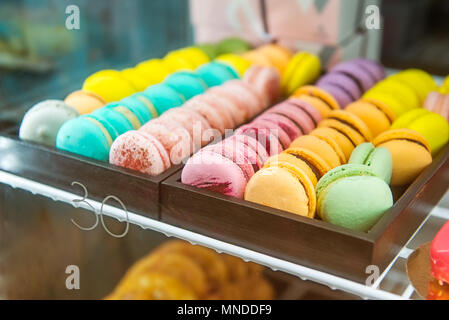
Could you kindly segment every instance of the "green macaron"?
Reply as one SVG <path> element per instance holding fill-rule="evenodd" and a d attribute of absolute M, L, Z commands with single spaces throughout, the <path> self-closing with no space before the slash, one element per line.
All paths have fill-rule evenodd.
<path fill-rule="evenodd" d="M 320 179 L 317 185 L 317 213 L 324 221 L 350 229 L 365 232 L 369 231 L 393 204 L 393 197 L 390 189 L 387 183 L 374 172 L 369 166 L 362 164 L 347 164 L 333 169 Z"/>
<path fill-rule="evenodd" d="M 393 163 L 391 154 L 389 150 L 383 147 L 375 148 L 373 144 L 368 142 L 361 144 L 354 149 L 348 162 L 350 164 L 360 164 L 368 166 L 376 175 L 384 180 L 388 184 L 390 184 L 392 173 Z"/>

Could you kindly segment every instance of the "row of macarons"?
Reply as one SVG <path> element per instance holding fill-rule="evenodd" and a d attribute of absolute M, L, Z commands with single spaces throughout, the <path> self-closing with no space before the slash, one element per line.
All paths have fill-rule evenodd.
<path fill-rule="evenodd" d="M 192 70 L 210 61 L 205 51 L 197 47 L 187 47 L 169 52 L 163 59 L 152 59 L 139 63 L 135 67 L 122 70 L 105 69 L 96 72 L 85 79 L 81 89 L 70 93 L 63 101 L 54 99 L 46 100 L 36 104 L 28 110 L 23 119 L 19 135 L 21 139 L 41 143 L 52 146 L 56 146 L 56 135 L 62 124 L 81 115 L 89 114 L 109 103 L 119 101 L 136 93 L 143 91 L 152 85 L 160 83 L 170 74 L 178 70 Z M 225 55 L 240 52 L 249 48 L 249 44 L 238 38 L 228 38 L 214 45 Z M 235 68 L 230 67 L 233 73 L 236 73 Z M 214 44 L 209 44 L 205 47 L 212 47 Z"/>
<path fill-rule="evenodd" d="M 373 204 L 371 212 L 366 206 L 359 206 L 367 211 L 358 221 L 351 212 L 361 213 L 352 207 L 357 201 L 342 202 L 340 206 L 332 206 L 330 211 L 326 205 L 319 215 L 330 222 L 354 229 L 367 231 L 392 204 L 392 197 L 388 187 L 389 179 L 395 185 L 404 185 L 409 183 L 432 161 L 431 150 L 436 153 L 447 141 L 449 127 L 446 121 L 441 121 L 442 117 L 423 109 L 413 109 L 399 117 L 393 125 L 391 130 L 388 130 L 396 115 L 394 111 L 381 101 L 371 98 L 366 98 L 349 105 L 346 111 L 331 111 L 310 136 L 301 136 L 291 144 L 291 148 L 266 162 L 265 166 L 270 167 L 274 162 L 276 169 L 262 169 L 248 179 L 248 173 L 242 170 L 242 163 L 234 163 L 232 167 L 236 172 L 241 171 L 240 175 L 229 174 L 229 177 L 238 177 L 235 183 L 239 188 L 233 188 L 234 182 L 227 177 L 225 168 L 233 162 L 229 155 L 235 156 L 242 153 L 244 148 L 235 143 L 234 151 L 221 151 L 220 158 L 227 157 L 217 168 L 216 161 L 213 163 L 214 171 L 202 172 L 203 165 L 200 152 L 188 161 L 182 173 L 182 179 L 184 183 L 221 192 L 225 194 L 241 197 L 247 181 L 245 199 L 307 216 L 315 215 L 315 205 L 309 206 L 317 200 L 314 189 L 308 188 L 304 189 L 304 185 L 313 186 L 333 168 L 345 163 L 345 159 L 351 159 L 355 146 L 374 139 L 374 144 L 388 148 L 388 156 L 383 148 L 378 152 L 384 155 L 381 162 L 385 168 L 380 176 L 381 180 L 375 180 L 374 184 L 380 188 L 373 188 L 386 196 L 378 198 L 377 206 Z M 326 97 L 320 89 L 311 87 L 298 90 L 298 97 L 308 93 L 312 96 Z M 299 189 L 283 182 L 282 177 L 268 173 L 273 170 L 279 174 L 289 177 L 301 185 Z M 423 90 L 419 82 L 412 82 L 407 85 L 413 90 Z M 399 78 L 422 73 L 417 71 L 407 72 L 395 76 Z M 209 147 L 206 153 L 210 156 L 210 152 L 225 149 L 221 147 Z M 292 169 L 290 165 L 298 167 L 302 174 L 292 174 Z M 389 124 L 378 126 L 379 119 L 385 119 Z M 424 135 L 434 141 L 432 150 Z M 329 204 L 329 201 L 318 201 L 319 204 Z M 296 194 L 289 202 L 288 195 Z M 290 159 L 292 163 L 285 165 L 286 159 Z M 343 172 L 348 169 L 344 167 L 337 170 Z M 354 160 L 350 163 L 365 164 Z M 298 201 L 298 195 L 302 195 L 302 201 Z M 279 127 L 276 132 L 280 141 Z M 220 172 L 221 176 L 217 177 L 214 172 Z M 211 166 L 209 158 L 206 166 Z M 356 220 L 360 224 L 350 224 Z M 328 217 L 328 211 L 333 213 Z M 412 157 L 415 161 L 410 163 Z M 363 172 L 357 174 L 363 176 Z"/>
<path fill-rule="evenodd" d="M 271 108 L 251 122 L 239 128 L 233 136 L 216 145 L 208 146 L 188 160 L 183 170 L 181 179 L 183 183 L 212 190 L 220 190 L 221 193 L 243 199 L 246 185 L 251 177 L 263 166 L 269 156 L 273 156 L 288 148 L 292 142 L 300 136 L 309 134 L 324 118 L 329 122 L 337 122 L 332 119 L 333 110 L 339 110 L 340 106 L 338 100 L 326 90 L 318 86 L 305 86 L 296 90 L 292 98 L 286 100 Z M 383 79 L 385 72 L 382 66 L 369 60 L 358 59 L 353 61 L 343 62 L 332 69 L 317 82 L 322 84 L 333 83 L 333 79 L 345 78 L 349 82 L 360 88 L 359 96 Z M 347 161 L 355 145 L 373 138 L 369 129 L 363 124 L 365 130 L 363 138 L 349 126 L 342 123 L 342 129 L 338 125 L 334 130 L 336 134 L 327 140 L 338 139 L 342 147 L 338 147 L 339 153 L 336 161 L 331 164 L 339 165 Z M 236 154 L 248 154 L 248 148 L 258 156 L 259 162 L 251 163 L 250 158 L 246 159 L 240 156 L 236 158 Z M 242 135 L 249 136 L 258 142 L 235 142 L 243 139 Z M 382 113 L 377 117 L 386 117 L 378 106 L 373 106 L 375 112 Z M 233 150 L 229 151 L 229 144 L 233 145 Z M 215 150 L 215 154 L 211 154 L 211 150 Z M 364 104 L 361 108 L 367 108 Z M 370 104 L 366 103 L 369 109 Z M 223 150 L 222 146 L 227 146 Z"/>
<path fill-rule="evenodd" d="M 46 100 L 30 109 L 23 119 L 19 134 L 22 139 L 51 145 L 56 145 L 56 136 L 61 126 L 69 120 L 79 116 L 78 112 L 63 102 L 55 100 Z M 251 64 L 248 60 L 237 55 L 228 54 L 223 56 L 223 60 L 217 60 L 202 66 L 196 70 L 203 81 L 202 85 L 198 85 L 197 81 L 191 71 L 178 71 L 176 76 L 169 75 L 169 82 L 178 87 L 184 86 L 179 94 L 186 100 L 209 86 L 217 85 L 230 76 L 223 73 L 232 73 L 233 78 L 246 71 Z M 286 75 L 294 77 L 286 82 L 290 86 L 297 87 L 306 83 L 314 81 L 314 77 L 317 77 L 320 71 L 320 63 L 316 56 L 305 53 L 299 53 L 293 56 L 286 49 L 276 45 L 266 45 L 252 51 L 254 56 L 274 56 L 272 66 L 278 70 L 287 69 Z M 154 99 L 148 98 L 148 92 L 154 92 L 153 96 L 161 95 L 157 101 L 165 100 L 173 107 L 179 106 L 179 99 L 175 99 L 175 94 L 154 85 L 148 88 L 143 92 L 134 94 L 121 100 L 119 104 L 113 102 L 107 105 L 106 109 L 119 109 L 123 115 L 115 115 L 115 118 L 120 117 L 123 121 L 128 122 L 128 129 L 133 122 L 128 120 L 130 116 L 136 120 L 133 116 L 136 108 L 143 109 L 147 116 L 139 119 L 142 125 L 148 120 L 148 110 L 152 117 L 162 114 L 158 110 L 165 110 L 170 107 L 165 104 L 161 106 L 154 103 Z M 118 91 L 109 81 L 116 77 L 117 71 L 105 72 L 101 71 L 86 79 L 84 86 L 88 84 L 89 89 L 95 89 L 89 84 L 104 82 L 106 88 L 112 92 Z M 69 102 L 77 100 L 73 104 L 84 105 L 88 104 L 92 105 L 92 98 L 96 94 L 86 89 L 69 95 Z M 103 151 L 98 155 L 91 155 L 88 147 L 79 145 L 74 148 L 61 147 L 61 149 L 105 161 L 107 157 Z M 179 50 L 174 53 L 194 53 L 193 48 Z M 104 104 L 97 104 L 93 113 L 104 113 L 98 110 Z M 158 68 L 148 67 L 149 72 Z M 105 127 L 110 128 L 114 126 L 109 123 Z M 97 118 L 94 125 L 99 126 Z M 76 151 L 78 149 L 85 150 L 80 153 Z M 105 132 L 105 128 L 100 128 L 101 132 Z M 152 59 L 152 66 L 157 59 Z M 193 87 L 192 92 L 185 92 Z M 116 135 L 112 133 L 112 141 Z M 223 67 L 228 69 L 223 72 Z M 105 145 L 104 138 L 102 144 Z"/>

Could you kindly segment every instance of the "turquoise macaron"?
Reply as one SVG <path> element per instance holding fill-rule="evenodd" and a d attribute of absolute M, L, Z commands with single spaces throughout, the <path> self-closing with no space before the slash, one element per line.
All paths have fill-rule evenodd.
<path fill-rule="evenodd" d="M 185 97 L 186 100 L 188 100 L 195 96 L 203 93 L 207 90 L 208 86 L 199 75 L 194 72 L 186 71 L 180 71 L 174 73 L 170 75 L 164 80 L 163 84 L 167 85 L 172 88 Z"/>
<path fill-rule="evenodd" d="M 120 135 L 126 132 L 134 129 L 132 123 L 121 113 L 111 108 L 107 108 L 103 107 L 94 111 L 91 115 L 104 119 L 114 127 L 119 136 Z"/>
<path fill-rule="evenodd" d="M 392 174 L 393 166 L 392 156 L 389 150 L 385 148 L 381 147 L 375 148 L 373 144 L 368 142 L 361 144 L 355 148 L 351 154 L 348 164 L 361 164 L 369 166 L 374 173 L 379 177 L 383 179 L 387 184 L 390 184 Z"/>
<path fill-rule="evenodd" d="M 65 123 L 60 129 L 57 135 L 56 142 L 56 146 L 58 149 L 70 152 L 87 157 L 106 162 L 109 160 L 109 151 L 113 141 L 118 137 L 118 133 L 115 129 L 106 119 L 91 114 L 89 115 L 84 115 Z"/>
<path fill-rule="evenodd" d="M 206 64 L 205 64 L 196 69 L 196 73 L 201 77 L 208 87 L 218 86 L 229 80 L 240 78 L 233 68 L 229 66 L 219 62 L 211 62 Z"/>
<path fill-rule="evenodd" d="M 124 107 L 131 111 L 138 119 L 142 125 L 152 119 L 153 117 L 150 111 L 147 107 L 141 100 L 137 99 L 137 97 L 129 96 L 117 102 L 112 102 L 106 105 L 105 108 L 111 108 L 113 109 L 120 106 Z"/>
<path fill-rule="evenodd" d="M 393 196 L 388 184 L 373 171 L 371 167 L 363 164 L 347 164 L 335 168 L 330 171 L 320 179 L 316 187 L 317 197 L 317 214 L 323 220 L 333 224 L 353 230 L 367 232 L 376 224 L 386 211 L 393 206 Z"/>
<path fill-rule="evenodd" d="M 184 96 L 180 94 L 174 89 L 167 85 L 163 83 L 150 86 L 142 93 L 147 97 L 153 105 L 157 112 L 159 116 L 164 112 L 172 108 L 181 106 L 186 100 Z"/>

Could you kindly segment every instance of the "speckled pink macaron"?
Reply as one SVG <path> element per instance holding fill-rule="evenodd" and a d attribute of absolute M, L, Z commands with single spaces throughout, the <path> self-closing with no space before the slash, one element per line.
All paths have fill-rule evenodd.
<path fill-rule="evenodd" d="M 155 176 L 167 170 L 171 165 L 169 156 L 161 143 L 153 136 L 144 132 L 132 130 L 120 135 L 113 143 L 110 150 L 109 159 L 110 163 L 119 166 Z"/>
<path fill-rule="evenodd" d="M 156 118 L 148 122 L 138 130 L 147 133 L 155 137 L 163 145 L 169 156 L 170 160 L 173 165 L 179 164 L 194 151 L 192 138 L 188 131 L 178 122 L 168 118 Z"/>
<path fill-rule="evenodd" d="M 222 120 L 223 120 L 224 128 L 227 129 L 233 129 L 236 125 L 232 116 L 232 114 L 230 110 L 224 106 L 220 104 L 220 100 L 216 99 L 215 99 L 213 95 L 206 92 L 205 94 L 198 95 L 193 98 L 189 101 L 190 104 L 194 104 L 197 102 L 203 102 L 207 104 L 211 107 L 215 109 L 220 115 Z"/>
<path fill-rule="evenodd" d="M 262 96 L 250 85 L 240 80 L 232 80 L 225 83 L 222 87 L 229 90 L 229 96 L 236 100 L 240 104 L 244 104 L 249 112 L 248 119 L 253 117 L 267 107 Z"/>
<path fill-rule="evenodd" d="M 216 91 L 214 92 L 210 90 L 203 95 L 209 99 L 215 101 L 216 105 L 217 105 L 221 108 L 226 109 L 230 113 L 233 120 L 234 126 L 233 128 L 237 127 L 245 122 L 246 111 L 237 105 L 235 101 L 227 96 Z"/>
<path fill-rule="evenodd" d="M 246 71 L 242 80 L 252 85 L 261 95 L 265 97 L 265 101 L 270 105 L 272 105 L 280 99 L 281 95 L 281 78 L 279 72 L 276 68 L 264 67 L 257 65 L 253 65 Z"/>
<path fill-rule="evenodd" d="M 202 101 L 192 99 L 184 104 L 183 109 L 189 109 L 194 111 L 198 113 L 204 117 L 213 129 L 215 129 L 219 131 L 221 135 L 224 134 L 226 127 L 226 122 L 221 114 L 212 106 L 208 102 Z"/>
<path fill-rule="evenodd" d="M 205 119 L 199 112 L 190 109 L 184 107 L 173 108 L 165 112 L 160 118 L 163 119 L 168 119 L 179 123 L 188 131 L 192 138 L 195 148 L 195 152 L 197 148 L 198 148 L 207 144 L 211 142 L 211 138 L 204 134 L 208 129 L 209 131 L 212 127 L 207 119 Z"/>

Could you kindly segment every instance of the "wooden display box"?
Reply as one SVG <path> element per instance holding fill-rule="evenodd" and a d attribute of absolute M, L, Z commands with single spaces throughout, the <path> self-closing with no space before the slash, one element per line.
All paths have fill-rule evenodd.
<path fill-rule="evenodd" d="M 88 198 L 102 202 L 108 195 L 113 195 L 119 198 L 125 205 L 128 210 L 159 220 L 160 209 L 159 202 L 161 182 L 169 176 L 181 169 L 182 165 L 175 166 L 163 173 L 154 177 L 135 171 L 120 167 L 39 144 L 23 141 L 18 138 L 18 128 L 14 127 L 4 131 L 0 135 L 0 151 L 1 157 L 0 170 L 79 195 L 78 199 L 83 197 L 83 191 L 80 186 L 71 184 L 75 181 L 85 186 L 88 192 Z M 111 199 L 108 204 L 121 208 L 120 204 Z"/>
<path fill-rule="evenodd" d="M 397 189 L 393 190 L 395 201 L 394 205 L 368 233 L 350 230 L 321 221 L 300 216 L 287 212 L 186 185 L 180 183 L 181 171 L 177 172 L 162 183 L 161 194 L 161 221 L 262 253 L 364 283 L 367 277 L 366 268 L 371 265 L 378 266 L 380 271 L 384 270 L 446 192 L 449 186 L 449 145 L 442 150 L 429 167 L 424 170 L 408 188 Z"/>

